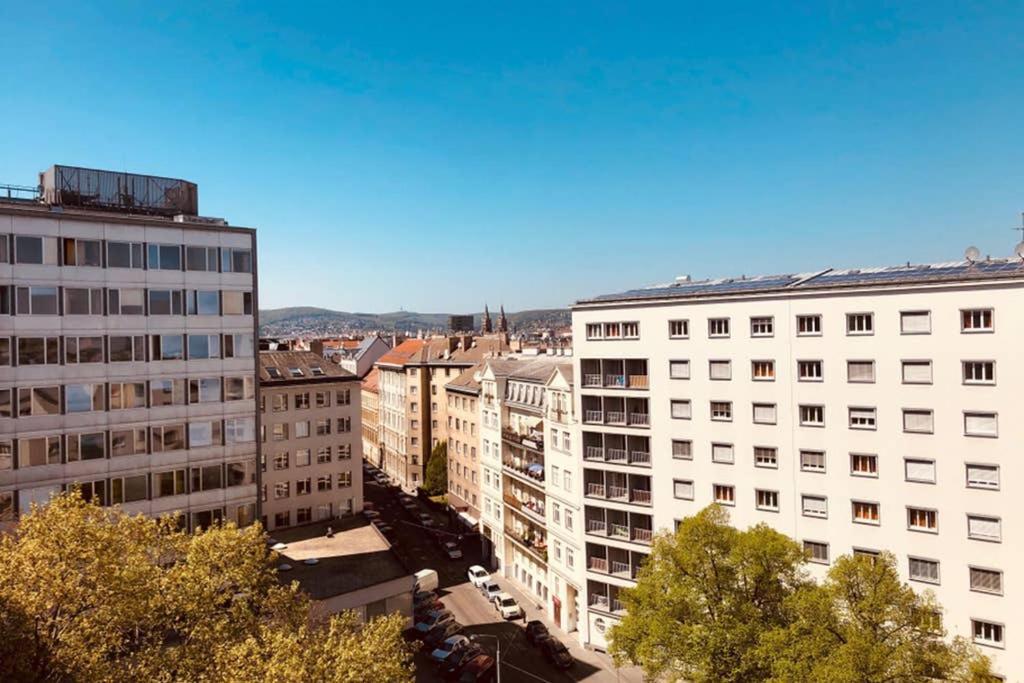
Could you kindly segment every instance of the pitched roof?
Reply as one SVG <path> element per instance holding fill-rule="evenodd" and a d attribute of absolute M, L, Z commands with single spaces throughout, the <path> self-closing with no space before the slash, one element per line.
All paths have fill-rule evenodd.
<path fill-rule="evenodd" d="M 425 344 L 425 340 L 415 339 L 411 339 L 403 342 L 377 360 L 377 365 L 389 365 L 402 367 L 413 362 L 416 357 L 421 353 Z"/>
<path fill-rule="evenodd" d="M 546 382 L 550 377 L 553 369 L 564 365 L 571 367 L 571 363 L 566 361 L 564 357 L 557 357 L 542 356 L 526 359 L 494 359 L 485 362 L 496 376 L 536 382 Z"/>
<path fill-rule="evenodd" d="M 481 386 L 477 380 L 476 375 L 482 368 L 484 364 L 480 363 L 465 370 L 445 385 L 446 388 L 450 388 L 454 390 L 469 393 L 479 393 Z"/>
<path fill-rule="evenodd" d="M 379 370 L 375 367 L 363 378 L 361 385 L 362 389 L 371 392 L 379 392 Z"/>
<path fill-rule="evenodd" d="M 309 351 L 275 351 L 259 351 L 260 371 L 260 384 L 265 385 L 292 384 L 307 382 L 324 382 L 356 379 L 355 375 L 345 370 L 335 363 L 327 361 L 320 355 Z"/>

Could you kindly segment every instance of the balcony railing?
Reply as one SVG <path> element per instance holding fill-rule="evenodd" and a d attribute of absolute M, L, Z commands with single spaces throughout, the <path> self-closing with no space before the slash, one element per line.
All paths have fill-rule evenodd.
<path fill-rule="evenodd" d="M 611 569 L 611 573 L 615 575 L 623 575 L 628 577 L 630 574 L 630 564 L 619 561 L 613 561 L 610 562 Z"/>
<path fill-rule="evenodd" d="M 647 505 L 651 505 L 651 491 L 642 489 L 632 489 L 630 498 L 631 502 Z"/>
<path fill-rule="evenodd" d="M 626 413 L 623 411 L 615 411 L 609 410 L 605 412 L 605 422 L 608 424 L 626 424 Z"/>
<path fill-rule="evenodd" d="M 609 609 L 610 602 L 607 596 L 591 593 L 589 596 L 589 606 L 597 608 L 606 611 L 610 610 Z"/>
<path fill-rule="evenodd" d="M 601 374 L 583 374 L 583 386 L 588 387 L 602 387 Z"/>
<path fill-rule="evenodd" d="M 629 412 L 629 425 L 636 426 L 649 426 L 650 423 L 649 418 L 649 414 L 645 412 Z"/>
<path fill-rule="evenodd" d="M 616 524 L 611 524 L 609 536 L 616 538 L 630 539 L 629 529 L 626 525 Z"/>
<path fill-rule="evenodd" d="M 547 549 L 546 542 L 542 539 L 532 539 L 520 534 L 509 528 L 506 528 L 504 534 L 518 545 L 526 550 L 545 563 L 547 563 Z"/>
<path fill-rule="evenodd" d="M 587 522 L 587 531 L 588 533 L 605 535 L 607 531 L 607 523 L 603 520 L 588 519 Z"/>
<path fill-rule="evenodd" d="M 586 446 L 584 453 L 585 459 L 590 460 L 597 460 L 599 461 L 604 459 L 604 451 L 602 447 L 596 446 Z"/>
<path fill-rule="evenodd" d="M 624 605 L 621 600 L 615 599 L 610 600 L 611 606 L 611 611 L 617 613 L 624 613 L 625 609 Z"/>
<path fill-rule="evenodd" d="M 607 488 L 607 497 L 610 499 L 627 499 L 627 491 L 626 487 L 614 486 L 609 485 Z"/>
<path fill-rule="evenodd" d="M 635 375 L 632 374 L 628 376 L 628 386 L 632 389 L 647 389 L 649 386 L 649 378 L 647 374 Z"/>
<path fill-rule="evenodd" d="M 605 386 L 615 388 L 626 388 L 626 376 L 622 374 L 607 374 L 605 377 Z"/>
<path fill-rule="evenodd" d="M 651 529 L 640 528 L 634 527 L 632 530 L 632 540 L 642 543 L 649 544 L 652 542 L 653 533 Z"/>
<path fill-rule="evenodd" d="M 607 448 L 607 461 L 612 462 L 625 462 L 627 459 L 627 453 L 625 449 L 611 448 Z"/>
<path fill-rule="evenodd" d="M 534 468 L 530 469 L 530 465 L 536 464 L 540 466 L 540 463 L 528 463 L 524 465 L 505 459 L 502 463 L 505 472 L 515 476 L 521 481 L 527 482 L 537 486 L 543 486 L 544 480 L 544 472 L 542 464 L 539 468 Z"/>
<path fill-rule="evenodd" d="M 584 421 L 588 423 L 599 423 L 603 422 L 603 412 L 600 410 L 584 410 Z"/>
<path fill-rule="evenodd" d="M 587 495 L 593 497 L 597 497 L 604 498 L 605 494 L 605 488 L 604 484 L 594 483 L 588 483 L 587 488 Z"/>
<path fill-rule="evenodd" d="M 502 430 L 502 438 L 506 441 L 518 446 L 522 446 L 529 449 L 543 453 L 544 445 L 543 436 L 539 434 L 533 434 L 525 435 L 509 430 Z"/>
<path fill-rule="evenodd" d="M 631 464 L 651 465 L 651 456 L 649 452 L 643 451 L 631 451 L 629 460 Z"/>
<path fill-rule="evenodd" d="M 606 558 L 590 557 L 588 560 L 588 568 L 595 571 L 607 573 L 608 569 L 608 562 Z"/>

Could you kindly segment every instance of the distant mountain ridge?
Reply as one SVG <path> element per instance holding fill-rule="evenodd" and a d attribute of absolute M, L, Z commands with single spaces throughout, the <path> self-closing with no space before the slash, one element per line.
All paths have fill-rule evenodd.
<path fill-rule="evenodd" d="M 447 328 L 450 313 L 422 313 L 403 311 L 380 314 L 336 311 L 317 307 L 287 307 L 260 311 L 261 334 L 265 336 L 282 336 L 288 334 L 311 333 L 332 333 L 380 330 L 414 333 L 420 330 L 442 330 Z M 570 325 L 571 315 L 569 309 L 533 309 L 506 314 L 512 328 L 518 330 L 534 330 L 555 328 Z M 474 313 L 474 327 L 479 330 L 482 322 L 483 312 Z M 491 311 L 492 321 L 497 324 L 497 312 Z"/>

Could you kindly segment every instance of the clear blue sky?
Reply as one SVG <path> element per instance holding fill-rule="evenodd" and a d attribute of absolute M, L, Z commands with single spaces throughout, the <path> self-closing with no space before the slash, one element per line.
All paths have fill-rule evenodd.
<path fill-rule="evenodd" d="M 317 305 L 344 310 L 468 312 L 503 302 L 508 310 L 568 304 L 576 299 L 688 274 L 699 277 L 958 258 L 971 242 L 992 255 L 1011 254 L 1024 195 L 1024 3 L 903 2 L 594 4 L 444 3 L 234 3 L 6 3 L 0 23 L 0 182 L 32 184 L 36 172 L 55 162 L 178 176 L 200 183 L 201 212 L 259 228 L 262 307 Z"/>

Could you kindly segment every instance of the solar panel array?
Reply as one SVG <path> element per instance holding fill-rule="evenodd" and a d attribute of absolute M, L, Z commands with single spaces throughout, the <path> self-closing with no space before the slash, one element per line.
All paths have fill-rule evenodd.
<path fill-rule="evenodd" d="M 696 281 L 684 281 L 631 290 L 620 293 L 604 295 L 582 300 L 578 303 L 592 303 L 625 300 L 639 300 L 766 292 L 790 289 L 797 290 L 870 285 L 988 279 L 1011 277 L 1024 277 L 1024 259 L 998 259 L 975 262 L 956 262 L 935 264 L 898 266 L 862 269 L 829 270 L 818 273 L 775 275 Z"/>

